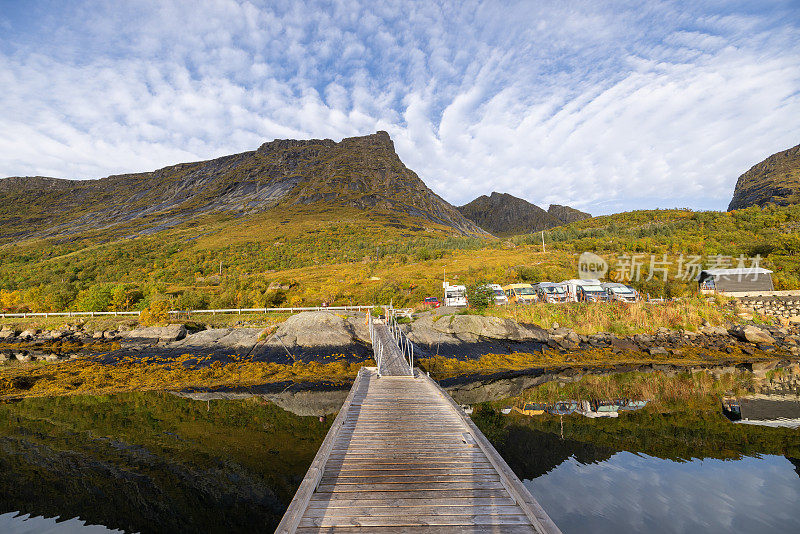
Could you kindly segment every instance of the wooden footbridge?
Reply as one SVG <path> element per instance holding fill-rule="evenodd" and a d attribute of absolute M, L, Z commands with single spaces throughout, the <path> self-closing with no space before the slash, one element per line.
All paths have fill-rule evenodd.
<path fill-rule="evenodd" d="M 413 367 L 413 345 L 405 338 L 390 313 L 387 322 L 373 321 L 368 317 L 377 367 L 365 367 L 360 370 L 350 392 L 277 529 L 276 533 L 446 533 L 561 533 L 557 527 L 480 431 L 448 394 L 426 375 Z"/>

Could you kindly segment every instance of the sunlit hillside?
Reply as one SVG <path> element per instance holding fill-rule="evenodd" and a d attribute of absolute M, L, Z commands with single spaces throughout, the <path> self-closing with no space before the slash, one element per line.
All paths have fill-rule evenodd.
<path fill-rule="evenodd" d="M 3 309 L 32 311 L 142 309 L 157 301 L 168 301 L 171 308 L 185 309 L 208 307 L 262 307 L 286 304 L 296 305 L 393 303 L 412 306 L 428 295 L 439 295 L 442 278 L 462 283 L 558 280 L 576 277 L 578 254 L 592 250 L 607 259 L 614 277 L 614 263 L 621 255 L 641 254 L 641 280 L 631 284 L 655 296 L 677 296 L 694 292 L 694 282 L 676 279 L 679 256 L 699 255 L 708 264 L 721 254 L 735 265 L 739 257 L 761 256 L 761 264 L 775 270 L 776 288 L 800 288 L 800 207 L 751 208 L 733 212 L 694 212 L 686 210 L 637 211 L 590 219 L 545 232 L 545 252 L 542 248 L 540 234 L 516 236 L 505 240 L 457 236 L 450 228 L 394 212 L 366 211 L 355 208 L 313 205 L 292 207 L 249 216 L 227 217 L 220 215 L 134 239 L 106 240 L 87 234 L 74 241 L 32 240 L 1 246 L 0 283 Z M 652 253 L 660 261 L 666 253 L 671 277 L 666 283 L 658 275 L 647 281 Z"/>

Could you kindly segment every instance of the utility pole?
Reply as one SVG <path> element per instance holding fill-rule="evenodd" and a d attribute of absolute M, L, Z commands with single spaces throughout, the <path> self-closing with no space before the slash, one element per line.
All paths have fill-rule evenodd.
<path fill-rule="evenodd" d="M 220 261 L 219 272 L 219 276 L 223 275 L 222 274 L 222 267 L 223 263 L 221 259 Z"/>
<path fill-rule="evenodd" d="M 544 236 L 544 232 L 542 229 L 541 236 L 542 244 L 543 254 L 545 251 L 545 245 Z"/>

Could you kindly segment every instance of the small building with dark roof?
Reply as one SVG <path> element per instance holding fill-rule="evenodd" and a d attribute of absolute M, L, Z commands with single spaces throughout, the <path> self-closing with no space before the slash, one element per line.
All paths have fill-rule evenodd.
<path fill-rule="evenodd" d="M 771 275 L 773 271 L 757 267 L 749 268 L 721 269 L 709 269 L 701 271 L 697 279 L 699 286 L 700 292 L 705 294 L 719 292 L 723 293 L 746 292 L 775 291 Z"/>

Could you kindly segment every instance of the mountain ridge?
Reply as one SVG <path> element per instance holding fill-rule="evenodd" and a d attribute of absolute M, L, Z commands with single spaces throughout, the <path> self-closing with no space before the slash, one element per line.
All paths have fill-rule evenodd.
<path fill-rule="evenodd" d="M 402 163 L 387 132 L 380 131 L 370 135 L 343 139 L 338 143 L 329 139 L 290 140 L 278 139 L 262 144 L 258 149 L 207 160 L 176 164 L 148 172 L 120 174 L 94 180 L 69 180 L 46 177 L 13 177 L 0 179 L 0 220 L 0 239 L 42 237 L 110 228 L 124 224 L 138 227 L 140 231 L 154 232 L 208 213 L 247 213 L 295 205 L 321 204 L 392 211 L 424 219 L 451 228 L 458 234 L 484 236 L 486 232 L 429 189 L 419 177 Z"/>
<path fill-rule="evenodd" d="M 489 196 L 481 195 L 469 203 L 457 208 L 463 215 L 491 233 L 500 236 L 506 236 L 543 230 L 582 220 L 592 216 L 570 207 L 554 204 L 546 210 L 521 198 L 505 193 L 492 192 Z"/>
<path fill-rule="evenodd" d="M 738 178 L 731 201 L 726 210 L 730 211 L 756 205 L 761 206 L 771 203 L 781 206 L 800 203 L 800 144 L 791 148 L 771 155 L 752 167 Z"/>

